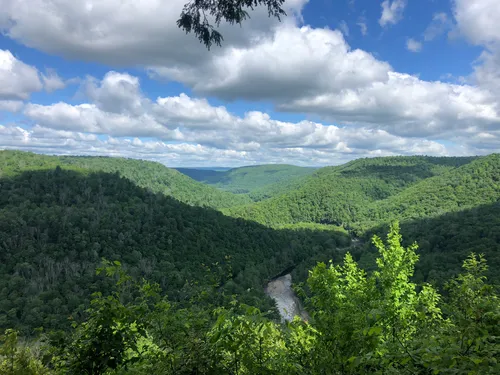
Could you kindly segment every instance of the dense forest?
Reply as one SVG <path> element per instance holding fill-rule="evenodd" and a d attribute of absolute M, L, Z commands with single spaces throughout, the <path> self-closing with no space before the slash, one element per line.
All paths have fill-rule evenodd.
<path fill-rule="evenodd" d="M 246 196 L 227 193 L 195 181 L 178 172 L 159 163 L 139 160 L 121 158 L 101 157 L 76 157 L 66 156 L 56 157 L 23 152 L 9 151 L 0 151 L 0 169 L 3 176 L 15 175 L 24 170 L 36 170 L 67 166 L 73 169 L 80 169 L 98 172 L 117 173 L 139 186 L 164 195 L 171 196 L 180 201 L 192 205 L 216 208 L 228 207 L 251 202 Z"/>
<path fill-rule="evenodd" d="M 423 200 L 422 196 L 428 192 L 438 200 L 441 193 L 448 206 L 439 212 L 444 213 L 449 206 L 457 206 L 452 190 L 439 190 L 443 185 L 447 186 L 449 180 L 452 189 L 466 188 L 465 184 L 471 183 L 473 188 L 481 189 L 484 187 L 473 185 L 476 180 L 483 177 L 480 171 L 476 173 L 475 166 L 480 170 L 484 168 L 485 180 L 480 182 L 489 190 L 485 202 L 498 197 L 498 186 L 493 178 L 498 175 L 500 155 L 492 155 L 486 158 L 481 158 L 472 163 L 475 158 L 397 157 L 362 159 L 337 167 L 328 167 L 320 169 L 304 182 L 300 188 L 265 201 L 240 207 L 227 208 L 224 212 L 230 215 L 260 222 L 269 225 L 303 222 L 311 222 L 341 225 L 352 229 L 369 220 L 373 221 L 372 225 L 384 220 L 389 221 L 384 215 L 403 215 L 411 217 L 419 217 L 426 216 L 432 202 Z M 410 198 L 415 203 L 404 211 L 399 207 L 394 207 L 402 194 L 402 201 Z M 481 202 L 482 196 L 469 197 Z M 412 210 L 418 209 L 425 212 L 413 214 Z M 403 193 L 411 187 L 408 197 Z M 470 162 L 473 167 L 466 167 Z M 470 177 L 473 181 L 466 180 Z"/>
<path fill-rule="evenodd" d="M 234 169 L 227 185 L 204 184 L 158 163 L 107 157 L 59 157 L 9 151 L 0 151 L 0 319 L 0 374 L 141 374 L 150 371 L 160 374 L 269 374 L 454 373 L 497 374 L 499 311 L 496 286 L 500 281 L 500 155 L 460 158 L 404 157 L 361 159 L 339 166 L 299 172 L 286 177 L 287 166 L 269 166 Z M 280 324 L 273 301 L 263 293 L 266 282 L 284 272 L 291 272 L 311 320 Z M 386 245 L 379 239 L 389 233 Z"/>
<path fill-rule="evenodd" d="M 418 259 L 416 243 L 406 247 L 402 246 L 398 223 L 390 227 L 386 242 L 374 235 L 373 243 L 377 250 L 376 270 L 367 275 L 348 252 L 340 264 L 318 263 L 309 274 L 304 295 L 307 308 L 311 316 L 307 322 L 298 318 L 287 324 L 277 323 L 256 308 L 233 299 L 226 305 L 217 304 L 221 296 L 218 280 L 193 297 L 187 306 L 161 297 L 159 285 L 144 280 L 136 281 L 125 272 L 119 262 L 103 261 L 97 273 L 117 282 L 110 295 L 94 292 L 85 322 L 74 323 L 69 333 L 50 332 L 31 343 L 21 342 L 15 330 L 5 330 L 0 348 L 0 369 L 3 374 L 160 374 L 295 374 L 300 375 L 341 374 L 497 374 L 500 370 L 500 299 L 484 275 L 488 266 L 484 257 L 472 254 L 463 261 L 463 272 L 448 281 L 444 296 L 430 284 L 415 284 L 411 279 Z"/>

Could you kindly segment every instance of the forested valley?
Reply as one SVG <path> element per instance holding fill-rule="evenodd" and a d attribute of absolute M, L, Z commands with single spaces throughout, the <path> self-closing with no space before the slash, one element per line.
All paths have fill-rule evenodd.
<path fill-rule="evenodd" d="M 392 157 L 355 160 L 344 165 L 314 169 L 284 165 L 245 167 L 223 172 L 174 170 L 157 163 L 120 158 L 51 156 L 0 150 L 0 374 L 496 374 L 500 373 L 500 302 L 497 295 L 500 276 L 500 154 L 477 157 Z M 273 301 L 263 292 L 267 282 L 286 273 L 291 273 L 295 289 L 310 317 L 282 323 Z"/>

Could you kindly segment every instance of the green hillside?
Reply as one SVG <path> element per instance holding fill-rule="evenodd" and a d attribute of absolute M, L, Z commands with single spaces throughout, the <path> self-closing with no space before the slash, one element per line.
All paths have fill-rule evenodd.
<path fill-rule="evenodd" d="M 303 178 L 310 175 L 314 172 L 315 168 L 308 168 L 282 164 L 251 166 L 231 169 L 227 171 L 222 171 L 204 170 L 185 168 L 177 168 L 177 170 L 196 180 L 216 187 L 223 190 L 238 194 L 248 194 L 253 200 L 258 201 L 283 193 L 298 187 L 303 182 Z"/>
<path fill-rule="evenodd" d="M 426 179 L 444 174 L 471 162 L 475 158 L 444 158 L 411 156 L 413 157 L 396 157 L 365 159 L 358 160 L 336 167 L 328 167 L 317 170 L 297 189 L 265 201 L 238 207 L 229 208 L 224 210 L 226 214 L 259 222 L 268 225 L 275 225 L 302 222 L 310 222 L 340 225 L 350 228 L 356 223 L 367 220 L 372 206 L 375 202 L 385 200 Z"/>
<path fill-rule="evenodd" d="M 499 201 L 500 197 L 500 154 L 494 154 L 474 160 L 467 164 L 437 176 L 426 179 L 386 199 L 377 201 L 370 205 L 366 218 L 372 223 L 364 223 L 364 227 L 370 227 L 373 222 L 388 222 L 397 218 L 403 220 L 437 216 Z"/>
<path fill-rule="evenodd" d="M 80 317 L 88 303 L 92 292 L 109 288 L 102 278 L 95 276 L 95 269 L 103 258 L 121 261 L 134 278 L 146 277 L 159 283 L 165 293 L 174 299 L 189 299 L 189 280 L 207 284 L 204 267 L 217 263 L 229 293 L 241 294 L 241 300 L 266 309 L 273 306 L 263 293 L 262 285 L 264 281 L 317 252 L 330 253 L 339 245 L 345 247 L 350 241 L 345 233 L 328 231 L 314 232 L 307 230 L 274 230 L 255 223 L 230 218 L 212 209 L 190 206 L 169 197 L 138 186 L 130 180 L 115 173 L 96 172 L 92 170 L 59 168 L 24 170 L 14 174 L 11 163 L 7 168 L 2 163 L 5 172 L 0 181 L 0 328 L 14 327 L 30 333 L 35 327 L 56 328 L 67 327 L 69 316 Z M 32 154 L 16 154 L 20 163 L 25 158 L 24 168 L 31 160 Z"/>
<path fill-rule="evenodd" d="M 158 193 L 170 196 L 182 202 L 193 205 L 216 208 L 228 207 L 239 204 L 251 202 L 247 197 L 220 191 L 214 188 L 195 181 L 178 172 L 159 163 L 132 159 L 104 157 L 87 157 L 51 156 L 15 151 L 0 151 L 0 169 L 5 176 L 19 173 L 24 170 L 55 168 L 57 165 L 74 169 L 81 169 L 111 173 L 117 173 L 133 182 L 137 185 Z"/>

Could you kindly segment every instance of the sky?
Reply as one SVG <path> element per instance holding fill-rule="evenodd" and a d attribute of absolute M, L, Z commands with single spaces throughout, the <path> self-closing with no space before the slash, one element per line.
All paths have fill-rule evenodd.
<path fill-rule="evenodd" d="M 194 36 L 179 29 L 175 23 L 186 0 L 0 0 L 0 149 L 16 149 L 51 154 L 100 155 L 118 156 L 159 161 L 170 167 L 192 166 L 238 166 L 272 163 L 285 163 L 307 166 L 337 165 L 356 158 L 397 155 L 422 155 L 445 156 L 482 155 L 500 151 L 500 7 L 497 0 L 287 0 L 284 5 L 287 15 L 280 21 L 268 17 L 266 9 L 257 7 L 241 26 L 221 24 L 219 30 L 224 37 L 223 44 L 208 51 Z"/>

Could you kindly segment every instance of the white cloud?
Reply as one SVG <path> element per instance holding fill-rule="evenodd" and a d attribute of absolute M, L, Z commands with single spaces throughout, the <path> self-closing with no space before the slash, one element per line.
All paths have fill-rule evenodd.
<path fill-rule="evenodd" d="M 483 46 L 485 49 L 479 58 L 475 67 L 474 78 L 480 86 L 490 90 L 500 97 L 500 27 L 498 27 L 498 21 L 500 18 L 500 7 L 497 0 L 455 0 L 454 14 L 460 33 L 468 39 L 472 44 Z"/>
<path fill-rule="evenodd" d="M 399 22 L 403 17 L 403 13 L 406 6 L 406 0 L 384 0 L 381 5 L 382 9 L 382 13 L 378 23 L 383 27 L 389 24 L 395 24 Z"/>
<path fill-rule="evenodd" d="M 66 130 L 88 132 L 99 134 L 107 134 L 115 136 L 121 136 L 158 137 L 163 138 L 176 139 L 176 134 L 157 122 L 151 115 L 147 114 L 136 116 L 101 111 L 95 104 L 82 104 L 74 106 L 63 102 L 60 102 L 49 106 L 45 106 L 36 104 L 28 104 L 25 106 L 24 113 L 30 119 L 43 126 L 61 130 Z"/>
<path fill-rule="evenodd" d="M 0 111 L 12 112 L 16 112 L 20 111 L 24 104 L 22 101 L 16 100 L 0 100 Z"/>
<path fill-rule="evenodd" d="M 0 100 L 23 100 L 28 99 L 31 93 L 42 90 L 42 84 L 39 78 L 37 69 L 24 63 L 13 56 L 11 52 L 7 50 L 0 50 Z"/>
<path fill-rule="evenodd" d="M 406 47 L 409 51 L 414 52 L 420 52 L 422 49 L 422 43 L 411 38 L 407 40 Z"/>
<path fill-rule="evenodd" d="M 70 134 L 105 135 L 114 139 L 121 137 L 132 137 L 132 147 L 151 147 L 173 141 L 201 147 L 215 153 L 220 151 L 252 154 L 263 158 L 271 155 L 285 155 L 290 160 L 293 149 L 301 155 L 339 155 L 345 158 L 352 158 L 358 155 L 368 155 L 373 152 L 400 153 L 416 152 L 438 154 L 446 154 L 446 148 L 437 142 L 425 139 L 413 139 L 391 134 L 386 130 L 379 130 L 366 127 L 344 127 L 322 124 L 310 121 L 286 122 L 272 119 L 268 114 L 256 111 L 247 112 L 243 117 L 230 113 L 224 106 L 214 107 L 205 99 L 192 98 L 184 94 L 172 97 L 159 97 L 153 102 L 143 95 L 136 77 L 124 73 L 108 72 L 101 81 L 91 80 L 92 84 L 89 97 L 95 102 L 85 104 L 71 105 L 63 102 L 47 106 L 28 103 L 24 111 L 25 115 L 36 123 L 30 135 L 36 139 L 44 128 L 43 134 L 51 134 L 51 139 L 57 134 L 72 140 L 76 138 Z M 141 137 L 155 138 L 152 144 L 137 138 Z"/>
<path fill-rule="evenodd" d="M 426 29 L 423 36 L 425 41 L 431 41 L 437 37 L 443 34 L 447 31 L 451 29 L 453 25 L 447 14 L 443 12 L 435 13 L 431 22 Z"/>
<path fill-rule="evenodd" d="M 387 81 L 390 65 L 375 58 L 370 54 L 358 49 L 353 50 L 347 45 L 340 31 L 283 25 L 276 29 L 273 37 L 265 38 L 250 47 L 226 49 L 223 54 L 215 56 L 201 68 L 197 67 L 193 68 L 181 66 L 151 68 L 152 73 L 167 78 L 185 83 L 192 87 L 196 92 L 208 95 L 215 95 L 229 100 L 240 98 L 253 100 L 272 99 L 280 101 L 304 95 L 313 95 L 328 92 L 337 92 L 346 87 L 352 88 L 365 86 L 377 81 Z"/>
<path fill-rule="evenodd" d="M 473 127 L 484 129 L 500 127 L 500 108 L 494 96 L 488 92 L 472 86 L 423 81 L 413 76 L 394 72 L 390 72 L 388 82 L 377 82 L 370 86 L 358 89 L 345 89 L 341 93 L 307 97 L 286 103 L 281 105 L 283 110 L 321 114 L 326 118 L 336 122 L 353 123 L 370 125 L 377 128 L 386 129 L 392 133 L 405 136 L 428 137 L 445 139 L 458 132 L 464 132 Z"/>
<path fill-rule="evenodd" d="M 223 48 L 215 48 L 209 52 L 191 35 L 185 35 L 174 23 L 185 0 L 137 2 L 78 0 L 70 2 L 59 0 L 37 0 L 29 1 L 3 0 L 0 27 L 11 37 L 29 46 L 69 58 L 118 65 L 148 67 L 153 76 L 179 81 L 194 90 L 193 98 L 183 94 L 149 99 L 141 92 L 139 78 L 127 74 L 110 72 L 101 80 L 88 78 L 83 88 L 89 103 L 74 106 L 62 102 L 47 106 L 28 104 L 23 112 L 36 124 L 57 130 L 107 135 L 113 138 L 129 137 L 133 147 L 147 147 L 142 137 L 153 137 L 166 144 L 173 141 L 214 150 L 232 151 L 256 155 L 291 155 L 293 149 L 298 155 L 322 158 L 340 154 L 404 153 L 409 150 L 432 149 L 436 152 L 443 152 L 436 139 L 467 141 L 473 133 L 495 135 L 499 125 L 498 97 L 495 92 L 498 62 L 496 31 L 485 25 L 473 26 L 485 17 L 479 11 L 474 19 L 461 13 L 468 10 L 467 2 L 458 0 L 454 12 L 461 31 L 472 43 L 479 43 L 487 49 L 476 68 L 476 77 L 481 87 L 425 81 L 393 70 L 389 64 L 364 51 L 349 47 L 340 31 L 299 26 L 299 17 L 290 16 L 281 24 L 267 17 L 265 9 L 257 12 L 241 27 L 222 28 L 226 38 Z M 223 107 L 215 107 L 199 96 L 206 95 L 227 99 L 269 100 L 280 110 L 306 113 L 334 124 L 349 124 L 349 128 L 325 125 L 310 121 L 293 123 L 274 120 L 264 113 L 253 111 L 237 116 Z M 406 1 L 384 1 L 381 24 L 388 25 L 401 19 Z M 381 137 L 385 140 L 361 147 L 356 134 Z M 307 0 L 288 2 L 298 13 Z M 56 79 L 45 88 L 57 86 Z"/>
<path fill-rule="evenodd" d="M 351 141 L 348 135 L 344 141 L 337 142 L 335 147 L 314 149 L 309 147 L 262 147 L 242 149 L 222 149 L 197 143 L 169 143 L 157 140 L 141 140 L 137 138 L 109 137 L 103 139 L 90 134 L 72 131 L 54 130 L 37 125 L 28 130 L 18 126 L 0 126 L 0 149 L 20 149 L 38 152 L 61 154 L 94 155 L 105 155 L 138 158 L 160 161 L 169 166 L 196 166 L 217 165 L 236 166 L 267 163 L 291 163 L 299 165 L 326 165 L 339 164 L 356 158 L 363 157 L 412 153 L 438 155 L 446 155 L 447 151 L 444 146 L 431 141 L 412 142 L 402 141 L 398 138 L 392 139 L 384 139 L 387 135 L 382 132 L 365 132 Z M 356 148 L 372 145 L 369 149 Z M 339 137 L 345 136 L 340 130 Z M 351 146 L 345 142 L 353 142 Z"/>
<path fill-rule="evenodd" d="M 218 47 L 208 52 L 192 34 L 188 35 L 177 27 L 176 22 L 186 1 L 182 0 L 156 0 L 142 1 L 102 0 L 33 0 L 29 1 L 9 0 L 2 0 L 2 13 L 0 17 L 0 30 L 4 30 L 8 36 L 25 44 L 52 54 L 57 54 L 68 58 L 86 61 L 97 61 L 108 64 L 117 65 L 192 64 L 196 61 L 202 61 L 219 52 Z M 266 7 L 258 7 L 242 27 L 222 23 L 220 29 L 225 39 L 224 46 L 247 46 L 255 38 L 271 32 L 278 21 L 268 16 Z M 294 22 L 307 0 L 289 0 L 284 5 L 291 17 L 283 22 Z"/>
<path fill-rule="evenodd" d="M 454 15 L 461 32 L 465 36 L 473 43 L 479 45 L 490 45 L 500 42 L 500 29 L 498 26 L 498 21 L 500 18 L 500 7 L 497 0 L 455 0 Z"/>
<path fill-rule="evenodd" d="M 58 75 L 56 71 L 52 69 L 47 69 L 47 70 L 46 74 L 42 74 L 42 78 L 45 91 L 49 92 L 50 93 L 57 90 L 64 89 L 66 86 L 66 82 L 60 77 Z"/>
<path fill-rule="evenodd" d="M 140 83 L 138 78 L 127 74 L 120 73 L 113 71 L 109 71 L 104 77 L 101 82 L 92 77 L 88 77 L 85 83 L 85 92 L 88 97 L 101 110 L 113 113 L 122 114 L 130 114 L 139 115 L 144 113 L 144 99 L 140 91 Z"/>
<path fill-rule="evenodd" d="M 366 36 L 368 33 L 368 29 L 365 17 L 363 17 L 363 16 L 359 18 L 357 24 L 360 28 L 360 31 L 363 36 Z"/>

